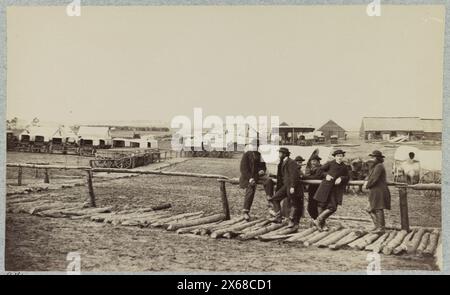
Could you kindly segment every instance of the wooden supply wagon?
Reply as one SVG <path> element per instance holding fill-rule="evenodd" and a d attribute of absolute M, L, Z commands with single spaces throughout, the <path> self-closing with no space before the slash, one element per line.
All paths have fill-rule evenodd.
<path fill-rule="evenodd" d="M 150 163 L 159 162 L 161 159 L 160 152 L 158 149 L 136 148 L 114 148 L 112 149 L 100 149 L 96 151 L 95 155 L 95 159 L 90 161 L 91 167 L 108 168 L 116 168 L 129 169 L 150 164 Z"/>

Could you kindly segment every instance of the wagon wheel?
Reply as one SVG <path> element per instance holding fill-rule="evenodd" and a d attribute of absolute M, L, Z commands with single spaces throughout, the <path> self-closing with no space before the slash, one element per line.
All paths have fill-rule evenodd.
<path fill-rule="evenodd" d="M 420 181 L 422 183 L 441 183 L 441 172 L 439 171 L 429 171 L 425 173 L 424 173 L 421 178 Z"/>
<path fill-rule="evenodd" d="M 132 158 L 126 157 L 128 158 L 124 158 L 116 160 L 115 163 L 116 168 L 129 169 L 132 167 Z"/>
<path fill-rule="evenodd" d="M 227 152 L 229 151 L 224 151 L 223 154 L 223 158 L 231 158 L 231 153 Z"/>
<path fill-rule="evenodd" d="M 111 168 L 112 162 L 110 159 L 98 159 L 93 161 L 97 167 L 106 168 Z"/>
<path fill-rule="evenodd" d="M 441 183 L 441 172 L 439 171 L 429 171 L 423 174 L 420 180 L 420 183 Z M 423 192 L 426 197 L 439 196 L 440 196 L 440 192 L 439 191 L 431 190 L 427 190 Z"/>
<path fill-rule="evenodd" d="M 219 152 L 215 150 L 214 150 L 210 152 L 209 156 L 212 158 L 218 158 L 219 156 Z"/>

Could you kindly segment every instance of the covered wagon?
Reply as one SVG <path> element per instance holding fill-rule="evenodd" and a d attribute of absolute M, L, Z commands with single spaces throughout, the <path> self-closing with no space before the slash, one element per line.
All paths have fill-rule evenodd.
<path fill-rule="evenodd" d="M 54 141 L 62 140 L 60 129 L 59 127 L 51 127 L 35 126 L 26 128 L 20 135 L 19 138 L 19 142 L 18 149 L 21 150 L 35 152 L 47 152 L 50 144 Z"/>
<path fill-rule="evenodd" d="M 421 150 L 415 147 L 409 146 L 399 146 L 395 152 L 394 157 L 393 169 L 392 172 L 394 176 L 394 181 L 399 182 L 405 182 L 409 184 L 424 183 L 441 183 L 442 159 L 442 150 Z"/>
<path fill-rule="evenodd" d="M 96 150 L 95 155 L 95 159 L 91 160 L 89 164 L 93 167 L 102 168 L 116 168 L 129 169 L 150 164 L 161 160 L 160 152 L 158 149 L 144 148 L 113 148 L 109 149 L 102 149 Z"/>
<path fill-rule="evenodd" d="M 97 149 L 106 149 L 111 147 L 112 141 L 111 133 L 109 127 L 100 127 L 84 126 L 80 126 L 78 131 L 78 135 L 79 155 L 94 155 Z"/>

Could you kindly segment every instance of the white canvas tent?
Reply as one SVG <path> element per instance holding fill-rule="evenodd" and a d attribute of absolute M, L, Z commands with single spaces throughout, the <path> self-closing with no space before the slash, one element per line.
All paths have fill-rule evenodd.
<path fill-rule="evenodd" d="M 398 169 L 402 170 L 406 173 L 411 170 L 415 169 L 420 171 L 421 178 L 426 172 L 433 171 L 440 172 L 442 169 L 442 150 L 421 150 L 415 147 L 409 146 L 399 146 L 395 152 L 394 157 L 393 172 L 396 177 L 399 174 Z M 414 161 L 410 161 L 409 154 L 411 152 L 415 153 Z"/>
<path fill-rule="evenodd" d="M 61 128 L 57 127 L 49 127 L 35 126 L 31 126 L 23 131 L 19 136 L 19 140 L 23 140 L 22 139 L 24 135 L 29 136 L 29 140 L 34 142 L 37 139 L 41 140 L 44 142 L 48 142 L 52 140 L 54 138 L 62 138 L 62 132 Z"/>
<path fill-rule="evenodd" d="M 64 126 L 60 128 L 62 129 L 61 130 L 62 136 L 64 141 L 70 142 L 72 143 L 77 142 L 78 139 L 78 135 L 68 127 Z"/>
<path fill-rule="evenodd" d="M 152 136 L 145 136 L 147 137 L 139 138 L 113 138 L 112 143 L 113 147 L 124 147 L 129 148 L 127 147 L 136 148 L 158 148 L 158 141 Z"/>
<path fill-rule="evenodd" d="M 79 130 L 78 131 L 78 137 L 81 141 L 81 139 L 86 140 L 92 140 L 94 146 L 96 146 L 100 145 L 103 140 L 104 145 L 109 145 L 113 142 L 112 141 L 111 135 L 109 127 L 98 127 L 84 126 L 80 126 Z"/>

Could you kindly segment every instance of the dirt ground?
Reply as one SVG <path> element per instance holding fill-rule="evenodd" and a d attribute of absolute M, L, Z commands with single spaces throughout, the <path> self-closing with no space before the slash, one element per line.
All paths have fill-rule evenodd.
<path fill-rule="evenodd" d="M 365 271 L 367 266 L 366 256 L 368 252 L 344 250 L 334 252 L 328 249 L 306 248 L 274 242 L 223 240 L 214 240 L 206 237 L 179 235 L 156 229 L 129 228 L 76 220 L 44 218 L 21 214 L 6 214 L 6 271 L 34 271 L 39 270 L 64 271 L 67 265 L 66 254 L 75 250 L 81 254 L 82 271 L 304 271 Z M 146 175 L 100 182 L 94 183 L 98 206 L 113 206 L 117 208 L 136 208 L 164 203 L 171 203 L 173 212 L 190 212 L 202 210 L 206 212 L 221 212 L 219 186 L 216 180 Z M 441 227 L 441 200 L 439 196 L 425 197 L 422 192 L 408 191 L 410 222 L 412 226 Z M 202 158 L 192 159 L 167 169 L 171 171 L 179 171 L 220 174 L 232 177 L 239 177 L 239 155 L 232 159 L 216 159 Z M 382 270 L 436 270 L 433 260 L 406 256 L 382 256 L 381 264 Z M 81 163 L 87 159 L 73 156 L 45 155 L 8 153 L 8 162 L 53 162 Z M 361 210 L 366 204 L 367 196 L 345 195 L 343 206 L 338 209 L 337 215 L 368 218 Z M 55 194 L 41 192 L 45 198 L 76 202 L 87 198 L 87 187 L 81 186 L 62 189 Z M 243 201 L 243 191 L 234 185 L 226 185 L 232 214 L 239 214 Z M 267 209 L 262 187 L 257 193 L 252 210 L 253 215 L 265 216 Z M 398 195 L 395 189 L 391 189 L 393 197 L 392 209 L 386 216 L 388 224 L 399 225 Z M 365 144 L 365 146 L 346 149 L 348 154 L 363 155 L 376 148 L 381 149 L 389 157 L 394 151 L 383 147 Z M 16 171 L 8 169 L 7 173 L 8 183 L 17 177 Z M 24 173 L 24 182 L 34 179 L 35 175 L 33 171 Z M 52 172 L 51 177 L 68 177 L 67 172 Z M 390 169 L 388 160 L 385 166 Z"/>

